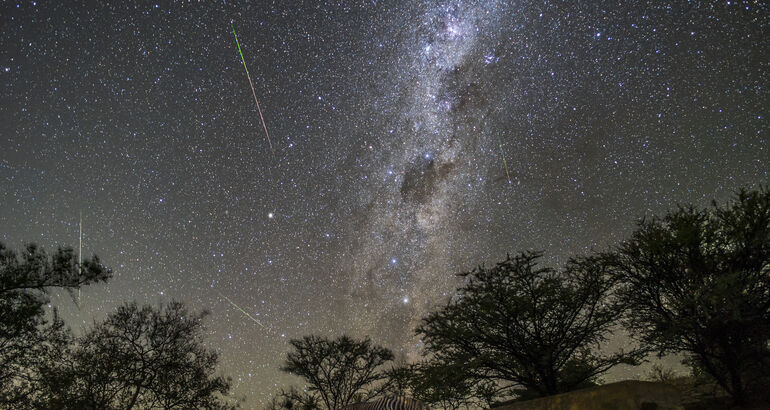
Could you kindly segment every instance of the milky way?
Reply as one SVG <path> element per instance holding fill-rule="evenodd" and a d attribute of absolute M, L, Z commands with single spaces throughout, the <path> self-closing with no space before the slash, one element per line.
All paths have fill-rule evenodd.
<path fill-rule="evenodd" d="M 399 34 L 399 57 L 389 67 L 399 80 L 394 92 L 398 96 L 390 101 L 394 115 L 382 121 L 393 123 L 392 128 L 384 130 L 391 138 L 380 160 L 384 165 L 375 170 L 377 178 L 372 183 L 360 188 L 361 207 L 366 210 L 363 233 L 367 236 L 354 251 L 351 290 L 357 319 L 366 333 L 379 335 L 391 345 L 400 346 L 410 337 L 415 324 L 436 302 L 453 290 L 456 284 L 448 274 L 456 261 L 451 252 L 461 234 L 452 214 L 474 202 L 484 184 L 484 176 L 489 172 L 488 165 L 478 159 L 487 156 L 488 134 L 484 129 L 484 120 L 489 114 L 489 87 L 481 84 L 490 80 L 482 77 L 484 68 L 490 62 L 475 50 L 487 48 L 481 33 L 499 31 L 493 16 L 500 5 L 484 2 L 477 4 L 440 4 L 413 11 L 417 16 L 414 26 Z M 406 352 L 413 358 L 420 351 L 408 348 Z M 359 312 L 372 312 L 375 319 L 366 314 Z"/>
<path fill-rule="evenodd" d="M 767 143 L 769 16 L 766 2 L 646 2 L 632 6 L 616 2 L 368 1 L 354 2 L 223 2 L 215 4 L 124 4 L 75 7 L 58 3 L 5 2 L 0 8 L 0 239 L 13 248 L 32 240 L 49 249 L 77 242 L 78 214 L 83 213 L 85 254 L 97 253 L 116 273 L 111 283 L 83 289 L 80 309 L 65 293 L 52 299 L 76 334 L 127 300 L 152 303 L 178 298 L 195 309 L 209 309 L 207 343 L 221 353 L 221 371 L 234 377 L 234 394 L 247 397 L 246 408 L 257 407 L 280 389 L 298 381 L 277 370 L 292 338 L 310 334 L 367 336 L 395 351 L 400 360 L 417 360 L 422 350 L 412 330 L 425 313 L 447 301 L 458 284 L 455 274 L 526 249 L 546 250 L 548 263 L 561 264 L 570 256 L 616 244 L 632 231 L 635 218 L 659 214 L 681 203 L 707 204 L 711 199 L 726 200 L 737 187 L 769 183 Z M 246 63 L 275 151 L 269 148 L 242 63 Z M 640 369 L 618 369 L 609 378 L 636 377 Z M 234 44 L 232 27 L 236 27 L 245 62 Z M 628 343 L 618 334 L 611 346 Z"/>

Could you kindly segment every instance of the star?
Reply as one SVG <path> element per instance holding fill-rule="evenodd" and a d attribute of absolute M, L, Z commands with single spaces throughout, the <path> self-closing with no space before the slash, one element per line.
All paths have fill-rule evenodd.
<path fill-rule="evenodd" d="M 3 7 L 0 124 L 0 239 L 11 248 L 32 240 L 49 250 L 78 241 L 78 210 L 84 211 L 83 254 L 95 254 L 117 274 L 110 283 L 83 289 L 84 310 L 60 298 L 51 300 L 67 324 L 92 322 L 128 300 L 152 303 L 174 299 L 211 314 L 204 318 L 211 344 L 220 341 L 220 370 L 237 380 L 233 395 L 248 397 L 245 408 L 261 408 L 275 392 L 297 381 L 278 370 L 289 348 L 287 340 L 310 334 L 365 336 L 416 361 L 422 354 L 413 329 L 433 306 L 444 304 L 460 284 L 457 274 L 523 250 L 544 250 L 556 261 L 617 245 L 629 234 L 635 219 L 659 215 L 678 204 L 707 205 L 710 200 L 725 201 L 738 187 L 770 183 L 767 142 L 768 78 L 760 50 L 766 49 L 764 8 L 749 4 L 744 7 L 654 1 L 642 8 L 626 2 L 600 2 L 588 8 L 581 2 L 431 1 L 396 0 L 387 2 L 313 2 L 312 6 L 283 2 L 251 8 L 220 1 L 209 11 L 160 3 L 140 9 L 119 2 L 102 6 L 23 2 Z M 275 152 L 266 149 L 264 129 L 242 64 L 246 63 Z M 255 316 L 268 332 L 218 297 L 218 291 Z M 230 24 L 236 27 L 245 62 L 235 48 Z M 609 374 L 608 381 L 627 377 L 638 369 Z M 621 346 L 629 340 L 620 335 L 611 342 Z"/>

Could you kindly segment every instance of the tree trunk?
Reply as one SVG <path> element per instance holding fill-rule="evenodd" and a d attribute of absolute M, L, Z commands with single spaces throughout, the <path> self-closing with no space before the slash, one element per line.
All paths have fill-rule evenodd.
<path fill-rule="evenodd" d="M 730 378 L 731 396 L 734 403 L 735 404 L 742 407 L 747 404 L 746 392 L 743 385 L 743 381 L 740 373 L 738 369 L 730 369 Z"/>
<path fill-rule="evenodd" d="M 133 408 L 136 403 L 137 400 L 141 389 L 139 386 L 137 386 L 134 394 L 131 400 L 131 401 L 127 407 L 126 410 L 129 410 Z"/>

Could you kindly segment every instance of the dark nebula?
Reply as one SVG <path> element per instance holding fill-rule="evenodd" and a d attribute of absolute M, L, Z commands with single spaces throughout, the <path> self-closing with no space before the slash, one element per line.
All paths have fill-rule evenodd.
<path fill-rule="evenodd" d="M 445 181 L 454 167 L 453 163 L 444 163 L 438 164 L 435 160 L 424 157 L 418 157 L 406 170 L 403 179 L 400 190 L 403 202 L 414 205 L 425 205 L 430 201 L 433 195 L 438 189 L 437 185 Z"/>

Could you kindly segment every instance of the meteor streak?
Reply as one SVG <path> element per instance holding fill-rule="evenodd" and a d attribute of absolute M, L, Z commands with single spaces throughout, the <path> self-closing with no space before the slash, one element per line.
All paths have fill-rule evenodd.
<path fill-rule="evenodd" d="M 245 315 L 250 319 L 258 324 L 262 327 L 265 328 L 265 326 L 243 309 L 241 308 L 232 301 L 230 299 L 220 292 L 216 292 L 221 296 L 233 306 L 243 313 Z"/>
<path fill-rule="evenodd" d="M 247 68 L 243 54 L 240 47 L 236 32 L 233 25 L 231 24 L 237 47 L 242 60 L 243 65 L 247 75 L 252 92 L 258 111 L 270 148 L 273 153 L 274 151 L 270 139 L 269 135 L 261 110 L 250 75 Z"/>
<path fill-rule="evenodd" d="M 79 222 L 79 240 L 78 261 L 78 281 L 80 280 L 82 271 L 82 210 L 79 215 L 80 215 Z M 76 302 L 76 306 L 80 309 L 81 288 L 82 287 L 78 286 L 78 294 Z"/>
<path fill-rule="evenodd" d="M 81 271 L 82 267 L 82 210 L 79 215 L 79 239 L 78 262 L 78 276 L 79 276 L 78 280 L 80 280 Z M 81 293 L 81 289 L 82 288 L 78 287 L 78 302 L 79 304 Z"/>
<path fill-rule="evenodd" d="M 511 180 L 504 153 L 501 141 L 499 136 L 498 134 L 498 139 L 499 147 L 501 155 L 505 169 L 507 178 L 508 178 L 508 182 L 511 183 Z"/>

